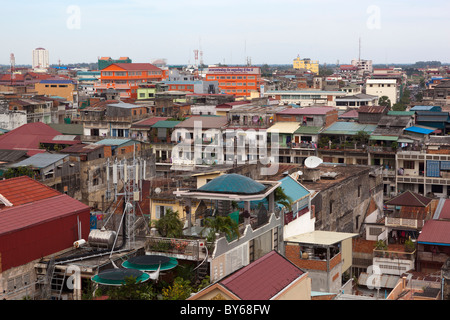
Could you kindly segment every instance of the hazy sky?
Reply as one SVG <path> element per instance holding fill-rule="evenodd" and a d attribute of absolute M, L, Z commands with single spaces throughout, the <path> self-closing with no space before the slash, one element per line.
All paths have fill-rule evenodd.
<path fill-rule="evenodd" d="M 181 64 L 194 63 L 194 49 L 202 50 L 204 63 L 243 64 L 249 56 L 253 64 L 291 64 L 294 57 L 310 58 L 321 63 L 349 63 L 358 56 L 358 39 L 361 38 L 361 59 L 371 59 L 375 63 L 411 63 L 422 60 L 438 60 L 450 63 L 450 0 L 381 0 L 377 1 L 355 0 L 342 1 L 328 0 L 169 0 L 150 1 L 138 0 L 34 0 L 0 0 L 1 26 L 0 64 L 9 64 L 10 53 L 14 53 L 17 64 L 31 64 L 33 48 L 43 47 L 49 50 L 50 63 L 96 62 L 99 56 L 109 56 L 113 58 L 128 56 L 135 62 L 149 62 L 162 57 L 170 64 Z"/>

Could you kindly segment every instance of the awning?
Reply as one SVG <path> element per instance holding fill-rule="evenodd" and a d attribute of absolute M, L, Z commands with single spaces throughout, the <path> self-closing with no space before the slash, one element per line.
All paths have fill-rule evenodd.
<path fill-rule="evenodd" d="M 375 140 L 392 141 L 396 141 L 400 138 L 397 136 L 383 136 L 377 135 L 375 136 L 370 136 L 369 140 Z"/>
<path fill-rule="evenodd" d="M 401 143 L 414 143 L 414 140 L 404 138 L 400 138 L 399 140 L 398 138 L 398 142 Z"/>

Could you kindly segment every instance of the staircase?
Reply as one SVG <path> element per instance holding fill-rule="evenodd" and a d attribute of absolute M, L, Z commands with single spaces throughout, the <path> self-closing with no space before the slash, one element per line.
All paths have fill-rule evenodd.
<path fill-rule="evenodd" d="M 207 261 L 203 261 L 198 267 L 196 270 L 197 272 L 197 281 L 201 281 L 206 278 L 205 277 L 209 275 L 209 265 Z"/>

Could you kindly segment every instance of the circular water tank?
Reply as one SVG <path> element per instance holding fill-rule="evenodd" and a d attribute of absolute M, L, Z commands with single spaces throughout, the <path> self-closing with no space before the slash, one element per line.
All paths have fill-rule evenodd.
<path fill-rule="evenodd" d="M 114 231 L 106 230 L 94 229 L 89 232 L 88 242 L 91 246 L 96 247 L 101 247 L 112 248 L 114 241 L 116 237 L 116 232 Z"/>

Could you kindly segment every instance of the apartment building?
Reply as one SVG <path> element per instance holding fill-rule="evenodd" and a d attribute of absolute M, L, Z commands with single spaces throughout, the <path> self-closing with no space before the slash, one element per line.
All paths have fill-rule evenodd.
<path fill-rule="evenodd" d="M 165 71 L 149 63 L 113 63 L 101 70 L 100 83 L 95 84 L 94 87 L 97 93 L 102 93 L 111 88 L 116 90 L 120 94 L 120 98 L 126 98 L 137 99 L 137 90 L 141 84 L 145 84 L 154 81 L 162 81 L 165 77 Z"/>
<path fill-rule="evenodd" d="M 297 105 L 303 107 L 305 106 L 320 105 L 336 107 L 336 98 L 346 96 L 346 92 L 340 91 L 309 90 L 271 90 L 264 93 L 264 97 L 270 97 L 280 101 L 280 104 L 290 104 Z"/>
<path fill-rule="evenodd" d="M 205 81 L 218 81 L 218 87 L 223 93 L 232 94 L 238 97 L 250 97 L 252 92 L 260 92 L 261 78 L 261 72 L 260 67 L 209 67 L 206 73 Z"/>
<path fill-rule="evenodd" d="M 384 96 L 388 97 L 392 105 L 398 102 L 399 98 L 399 88 L 397 84 L 397 80 L 393 79 L 367 79 L 365 85 L 366 94 L 378 96 L 378 98 Z"/>
<path fill-rule="evenodd" d="M 300 59 L 300 57 L 298 57 L 293 60 L 293 68 L 296 69 L 302 69 L 310 71 L 316 74 L 320 73 L 319 72 L 319 61 L 314 61 L 308 58 Z"/>

